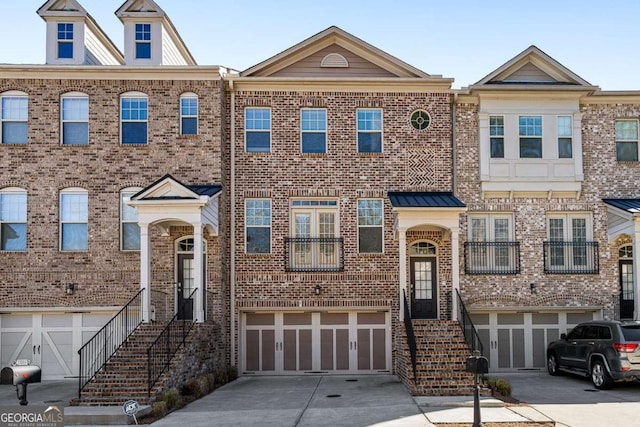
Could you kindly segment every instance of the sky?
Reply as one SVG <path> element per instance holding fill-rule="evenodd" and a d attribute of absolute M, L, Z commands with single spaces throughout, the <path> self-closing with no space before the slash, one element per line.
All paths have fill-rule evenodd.
<path fill-rule="evenodd" d="M 334 25 L 425 72 L 455 79 L 453 87 L 458 88 L 475 83 L 531 45 L 535 45 L 588 82 L 605 90 L 640 90 L 640 0 L 528 0 L 294 0 L 155 0 L 166 12 L 199 65 L 220 65 L 238 70 L 244 70 Z M 45 23 L 35 12 L 46 0 L 0 0 L 0 63 L 23 64 L 42 64 L 45 60 Z M 119 48 L 123 50 L 123 26 L 114 13 L 125 0 L 80 0 L 80 2 Z"/>

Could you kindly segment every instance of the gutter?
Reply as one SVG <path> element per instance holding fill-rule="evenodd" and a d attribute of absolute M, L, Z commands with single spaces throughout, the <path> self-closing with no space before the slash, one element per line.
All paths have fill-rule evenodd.
<path fill-rule="evenodd" d="M 235 243 L 236 236 L 235 201 L 236 197 L 235 182 L 235 96 L 234 79 L 229 80 L 229 88 L 231 97 L 230 106 L 231 111 L 230 124 L 231 128 L 230 133 L 230 215 L 230 271 L 230 336 L 231 340 L 230 351 L 231 349 L 230 360 L 232 366 L 236 356 L 235 344 L 236 346 L 235 331 L 236 327 L 235 310 L 235 280 L 236 276 L 235 267 L 236 262 L 235 253 L 236 244 Z M 236 366 L 239 368 L 239 362 Z"/>

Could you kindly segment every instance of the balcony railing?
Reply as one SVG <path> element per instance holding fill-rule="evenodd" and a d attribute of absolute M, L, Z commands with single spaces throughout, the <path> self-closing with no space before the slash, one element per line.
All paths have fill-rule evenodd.
<path fill-rule="evenodd" d="M 599 274 L 599 259 L 598 242 L 578 241 L 547 241 L 543 243 L 544 269 L 544 273 L 557 274 Z"/>
<path fill-rule="evenodd" d="M 342 237 L 330 238 L 308 238 L 285 238 L 285 267 L 286 271 L 344 271 L 344 241 Z"/>
<path fill-rule="evenodd" d="M 465 263 L 465 274 L 516 274 L 520 273 L 520 246 L 519 242 L 466 242 L 464 245 Z"/>

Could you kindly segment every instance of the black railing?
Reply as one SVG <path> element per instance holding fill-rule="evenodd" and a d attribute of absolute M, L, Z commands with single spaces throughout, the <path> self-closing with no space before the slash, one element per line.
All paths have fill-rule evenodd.
<path fill-rule="evenodd" d="M 543 243 L 544 272 L 552 274 L 599 274 L 599 266 L 598 242 L 588 241 L 547 241 Z"/>
<path fill-rule="evenodd" d="M 140 289 L 133 298 L 89 340 L 78 350 L 79 358 L 79 380 L 78 397 L 81 398 L 81 392 L 88 382 L 93 379 L 98 371 L 103 368 L 112 355 L 117 351 L 133 332 L 142 322 L 142 293 L 145 289 Z"/>
<path fill-rule="evenodd" d="M 483 353 L 483 346 L 478 333 L 463 302 L 460 294 L 456 288 L 456 292 L 458 304 L 458 320 L 464 334 L 465 340 L 470 348 L 472 353 L 478 351 L 481 356 Z"/>
<path fill-rule="evenodd" d="M 520 273 L 520 246 L 519 242 L 494 242 L 465 242 L 464 246 L 465 264 L 465 273 L 470 274 L 516 274 Z"/>
<path fill-rule="evenodd" d="M 179 316 L 186 307 L 188 302 L 192 301 L 194 293 L 198 290 L 194 289 L 186 300 L 185 299 L 173 317 L 151 345 L 147 348 L 148 370 L 148 396 L 151 396 L 151 390 L 165 370 L 167 369 L 173 357 L 177 352 L 185 343 L 187 336 L 195 324 L 198 319 L 188 320 L 180 320 Z"/>
<path fill-rule="evenodd" d="M 285 238 L 285 267 L 286 271 L 344 271 L 344 241 L 342 237 L 328 238 L 308 238 Z"/>
<path fill-rule="evenodd" d="M 417 352 L 417 344 L 414 332 L 412 323 L 411 316 L 405 290 L 403 289 L 404 322 L 410 354 L 414 377 L 414 382 L 417 382 L 416 366 Z"/>

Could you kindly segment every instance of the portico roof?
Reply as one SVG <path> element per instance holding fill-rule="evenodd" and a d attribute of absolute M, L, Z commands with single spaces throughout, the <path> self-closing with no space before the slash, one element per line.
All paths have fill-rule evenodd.
<path fill-rule="evenodd" d="M 640 198 L 636 199 L 613 199 L 607 198 L 609 199 L 603 199 L 603 202 L 606 204 L 622 210 L 626 211 L 630 213 L 640 213 Z"/>
<path fill-rule="evenodd" d="M 388 196 L 393 207 L 396 208 L 463 208 L 467 206 L 455 196 L 454 196 L 452 192 L 412 192 L 389 192 Z"/>

